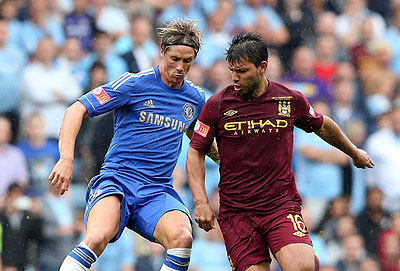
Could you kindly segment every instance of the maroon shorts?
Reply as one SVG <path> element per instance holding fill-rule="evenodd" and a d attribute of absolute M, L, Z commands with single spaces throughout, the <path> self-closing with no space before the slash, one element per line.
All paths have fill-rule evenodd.
<path fill-rule="evenodd" d="M 218 219 L 219 224 L 222 231 L 230 263 L 234 271 L 243 271 L 250 267 L 263 261 L 271 261 L 269 249 L 273 255 L 286 245 L 296 243 L 303 243 L 313 245 L 300 212 L 300 207 L 295 210 L 278 210 L 273 214 L 267 215 L 263 215 L 251 213 L 225 212 L 219 214 Z"/>

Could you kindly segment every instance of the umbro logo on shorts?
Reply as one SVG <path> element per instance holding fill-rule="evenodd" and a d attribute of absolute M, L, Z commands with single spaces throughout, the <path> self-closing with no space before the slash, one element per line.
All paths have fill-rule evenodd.
<path fill-rule="evenodd" d="M 304 237 L 305 235 L 305 234 L 299 231 L 295 232 L 292 234 L 299 237 Z"/>
<path fill-rule="evenodd" d="M 142 104 L 145 106 L 153 108 L 155 107 L 153 102 L 151 98 L 150 100 L 149 100 Z"/>

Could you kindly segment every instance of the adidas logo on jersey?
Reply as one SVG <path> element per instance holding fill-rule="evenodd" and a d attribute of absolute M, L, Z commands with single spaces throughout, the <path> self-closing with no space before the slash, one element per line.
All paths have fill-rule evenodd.
<path fill-rule="evenodd" d="M 153 103 L 152 99 L 151 99 L 147 101 L 142 105 L 153 108 L 155 107 Z"/>

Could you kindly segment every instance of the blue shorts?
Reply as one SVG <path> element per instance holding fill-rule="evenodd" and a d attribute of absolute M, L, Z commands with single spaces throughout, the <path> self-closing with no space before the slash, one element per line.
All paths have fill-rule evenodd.
<path fill-rule="evenodd" d="M 86 206 L 84 220 L 86 226 L 89 213 L 92 207 L 101 199 L 107 196 L 114 195 L 119 195 L 121 199 L 121 219 L 118 234 L 109 242 L 114 242 L 119 239 L 125 227 L 129 228 L 149 240 L 155 242 L 153 235 L 156 225 L 160 218 L 167 212 L 173 210 L 180 210 L 186 214 L 191 222 L 190 213 L 177 192 L 173 188 L 171 185 L 144 182 L 130 178 L 122 177 L 112 170 L 101 171 L 100 174 L 92 178 L 88 185 L 86 196 Z"/>

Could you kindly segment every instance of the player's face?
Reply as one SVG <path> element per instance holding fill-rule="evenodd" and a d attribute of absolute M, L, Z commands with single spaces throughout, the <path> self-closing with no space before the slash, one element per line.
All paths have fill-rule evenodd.
<path fill-rule="evenodd" d="M 195 52 L 193 48 L 187 46 L 181 45 L 176 45 L 170 47 L 166 52 L 162 51 L 161 52 L 162 59 L 160 65 L 160 72 L 162 80 L 169 86 L 174 88 L 178 88 L 182 86 L 182 83 L 192 64 L 195 58 Z"/>
<path fill-rule="evenodd" d="M 264 74 L 267 66 L 267 62 L 263 62 L 257 67 L 252 63 L 245 59 L 241 58 L 239 62 L 229 63 L 229 68 L 232 73 L 232 80 L 234 84 L 234 88 L 240 96 L 247 97 L 253 96 L 254 97 L 258 97 L 264 90 L 260 89 L 262 80 L 264 80 Z"/>

